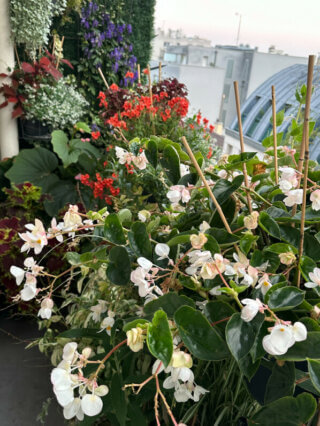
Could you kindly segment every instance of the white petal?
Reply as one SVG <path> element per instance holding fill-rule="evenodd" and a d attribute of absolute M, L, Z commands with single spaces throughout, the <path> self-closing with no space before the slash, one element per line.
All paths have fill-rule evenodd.
<path fill-rule="evenodd" d="M 84 413 L 85 414 L 89 416 L 94 416 L 98 414 L 102 411 L 103 405 L 102 399 L 98 396 L 93 394 L 87 394 L 82 398 L 81 403 L 81 407 Z"/>
<path fill-rule="evenodd" d="M 69 342 L 64 346 L 63 353 L 63 359 L 69 361 L 67 360 L 72 361 L 73 358 L 76 350 L 77 348 L 77 343 L 75 342 Z"/>
<path fill-rule="evenodd" d="M 149 271 L 152 267 L 153 266 L 152 262 L 151 262 L 147 259 L 143 257 L 139 257 L 137 260 L 138 264 L 146 271 Z"/>
<path fill-rule="evenodd" d="M 318 286 L 319 285 L 313 282 L 308 282 L 304 284 L 305 287 L 310 288 L 314 288 Z"/>
<path fill-rule="evenodd" d="M 103 396 L 102 397 L 108 394 L 109 390 L 108 386 L 104 385 L 101 385 L 95 389 L 95 394 L 99 396 Z"/>
<path fill-rule="evenodd" d="M 25 285 L 23 289 L 20 293 L 21 295 L 21 299 L 24 301 L 28 301 L 32 299 L 36 296 L 37 290 L 35 286 L 31 285 Z"/>
<path fill-rule="evenodd" d="M 167 244 L 159 243 L 155 245 L 155 253 L 159 256 L 163 257 L 167 257 L 170 251 L 170 247 Z"/>
<path fill-rule="evenodd" d="M 69 420 L 76 416 L 79 410 L 80 408 L 81 410 L 81 402 L 80 398 L 75 398 L 73 401 L 66 406 L 65 406 L 63 410 L 63 414 L 65 419 Z"/>
<path fill-rule="evenodd" d="M 193 377 L 194 378 L 192 370 L 186 367 L 181 367 L 179 372 L 179 376 L 178 376 L 180 380 L 184 382 L 189 381 L 193 381 Z"/>
<path fill-rule="evenodd" d="M 295 322 L 292 327 L 292 330 L 295 341 L 297 342 L 306 340 L 307 336 L 307 330 L 304 324 L 300 322 Z"/>
<path fill-rule="evenodd" d="M 71 387 L 65 390 L 56 390 L 54 387 L 54 391 L 56 395 L 58 403 L 62 406 L 64 407 L 71 403 L 73 401 L 74 397 L 72 388 Z"/>
<path fill-rule="evenodd" d="M 14 276 L 16 280 L 16 284 L 19 285 L 21 284 L 24 278 L 25 272 L 23 269 L 15 266 L 11 266 L 10 269 L 10 273 Z"/>
<path fill-rule="evenodd" d="M 175 388 L 176 383 L 171 376 L 169 376 L 164 380 L 163 385 L 163 387 L 166 389 L 170 389 Z"/>

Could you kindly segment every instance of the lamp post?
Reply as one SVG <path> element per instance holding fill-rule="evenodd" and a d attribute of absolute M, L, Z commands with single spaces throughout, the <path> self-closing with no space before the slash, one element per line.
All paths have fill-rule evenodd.
<path fill-rule="evenodd" d="M 239 21 L 237 35 L 236 42 L 236 46 L 238 46 L 239 45 L 240 33 L 241 26 L 242 14 L 241 14 L 237 12 L 234 14 L 237 16 L 239 16 Z"/>

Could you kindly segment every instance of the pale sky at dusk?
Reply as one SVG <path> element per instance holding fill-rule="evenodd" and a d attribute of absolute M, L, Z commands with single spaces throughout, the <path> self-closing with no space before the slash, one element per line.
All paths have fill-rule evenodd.
<path fill-rule="evenodd" d="M 289 54 L 303 56 L 320 53 L 320 0 L 314 0 L 181 0 L 157 0 L 155 18 L 156 28 L 161 27 L 175 29 L 182 29 L 186 35 L 198 35 L 212 40 L 212 44 L 235 44 L 238 30 L 239 16 L 234 15 L 238 11 L 242 16 L 240 36 L 240 43 L 248 44 L 252 47 L 258 46 L 260 51 L 266 51 L 271 44 Z"/>

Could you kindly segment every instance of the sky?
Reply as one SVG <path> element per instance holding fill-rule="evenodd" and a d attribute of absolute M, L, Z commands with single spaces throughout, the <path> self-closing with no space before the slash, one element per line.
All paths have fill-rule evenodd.
<path fill-rule="evenodd" d="M 239 17 L 236 13 L 241 14 L 241 22 L 239 43 L 248 44 L 252 47 L 258 47 L 259 51 L 266 52 L 271 44 L 290 55 L 305 56 L 320 53 L 320 0 L 186 0 L 157 0 L 155 16 L 155 22 L 156 28 L 160 27 L 166 30 L 170 29 L 182 29 L 185 34 L 190 36 L 197 35 L 211 40 L 213 45 L 218 44 L 235 44 L 239 23 Z"/>

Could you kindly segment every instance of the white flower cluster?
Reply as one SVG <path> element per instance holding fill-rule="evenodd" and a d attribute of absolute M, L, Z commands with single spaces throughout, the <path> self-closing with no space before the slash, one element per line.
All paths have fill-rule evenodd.
<path fill-rule="evenodd" d="M 15 277 L 17 285 L 21 285 L 21 284 L 25 278 L 24 286 L 20 293 L 22 301 L 28 301 L 32 299 L 36 296 L 37 292 L 37 276 L 43 271 L 43 267 L 37 265 L 33 258 L 34 257 L 27 257 L 24 262 L 25 269 L 20 268 L 15 266 L 11 266 L 10 273 Z M 26 233 L 32 235 L 32 233 Z"/>
<path fill-rule="evenodd" d="M 119 160 L 120 165 L 121 164 L 126 164 L 130 165 L 132 162 L 138 169 L 143 170 L 146 168 L 148 161 L 145 155 L 144 151 L 143 151 L 138 155 L 136 156 L 132 153 L 122 148 L 117 146 L 115 149 L 116 151 L 116 156 Z"/>
<path fill-rule="evenodd" d="M 41 83 L 40 88 L 34 88 L 28 85 L 25 85 L 27 101 L 23 104 L 27 119 L 35 119 L 43 122 L 51 126 L 55 129 L 63 129 L 69 126 L 73 126 L 85 114 L 85 110 L 89 103 L 85 99 L 77 90 L 75 86 L 67 84 L 66 79 L 62 78 L 54 85 L 42 84 Z"/>
<path fill-rule="evenodd" d="M 82 368 L 86 366 L 88 359 L 91 355 L 91 348 L 84 348 L 80 355 L 77 351 L 77 343 L 71 342 L 64 346 L 63 353 L 63 359 L 57 367 L 51 373 L 51 381 L 53 385 L 53 390 L 56 396 L 58 402 L 63 408 L 63 416 L 68 420 L 75 417 L 82 422 L 84 415 L 93 416 L 97 415 L 102 411 L 103 405 L 101 397 L 106 395 L 109 391 L 108 387 L 105 385 L 98 386 L 95 375 L 88 378 L 84 377 Z M 78 392 L 78 396 L 74 396 L 76 388 Z"/>
<path fill-rule="evenodd" d="M 49 40 L 49 34 L 53 16 L 61 14 L 67 6 L 67 0 L 10 0 L 10 21 L 12 33 L 15 43 L 19 44 L 20 43 L 25 44 L 27 51 L 34 55 L 36 50 L 47 45 Z"/>

